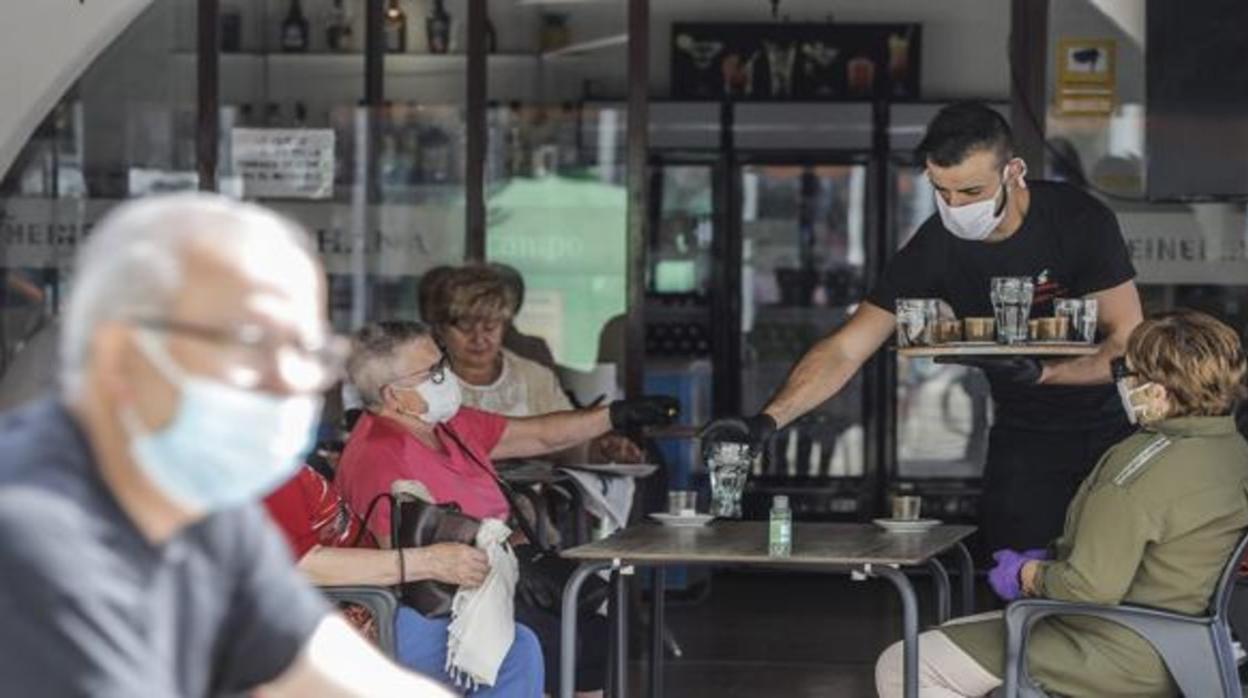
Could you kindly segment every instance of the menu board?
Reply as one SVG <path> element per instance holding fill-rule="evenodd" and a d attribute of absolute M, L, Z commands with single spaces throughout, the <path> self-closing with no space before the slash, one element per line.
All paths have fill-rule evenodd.
<path fill-rule="evenodd" d="M 857 100 L 914 100 L 919 97 L 920 25 L 912 23 L 882 24 L 784 23 L 674 23 L 672 28 L 671 75 L 673 97 L 680 99 L 722 99 L 786 101 Z"/>

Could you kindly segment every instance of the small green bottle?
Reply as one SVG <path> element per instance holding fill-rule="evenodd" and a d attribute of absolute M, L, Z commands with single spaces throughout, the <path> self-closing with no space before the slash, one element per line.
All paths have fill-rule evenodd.
<path fill-rule="evenodd" d="M 791 554 L 792 542 L 792 515 L 789 505 L 788 497 L 784 495 L 776 495 L 773 499 L 773 503 L 770 513 L 769 540 L 769 555 L 775 557 L 786 557 Z"/>

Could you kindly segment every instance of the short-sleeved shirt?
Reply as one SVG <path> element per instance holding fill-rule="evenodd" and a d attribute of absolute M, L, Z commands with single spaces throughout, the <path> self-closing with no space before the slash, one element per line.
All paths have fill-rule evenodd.
<path fill-rule="evenodd" d="M 295 476 L 265 498 L 264 504 L 273 520 L 285 537 L 295 558 L 300 559 L 316 546 L 337 547 L 371 547 L 372 539 L 369 535 L 360 536 L 363 524 L 349 509 L 334 486 L 309 466 L 303 466 Z"/>
<path fill-rule="evenodd" d="M 42 400 L 0 418 L 0 547 L 4 593 L 0 595 L 0 684 L 6 694 L 72 696 L 204 696 L 242 692 L 274 679 L 291 665 L 329 609 L 324 600 L 294 569 L 284 542 L 259 506 L 252 504 L 209 515 L 160 543 L 151 543 L 129 518 L 99 474 L 87 440 L 67 411 L 54 400 Z"/>
<path fill-rule="evenodd" d="M 892 313 L 898 298 L 937 297 L 947 302 L 959 318 L 993 316 L 990 294 L 992 276 L 1028 276 L 1036 282 L 1032 316 L 1052 315 L 1054 299 L 1077 298 L 1115 287 L 1134 278 L 1135 272 L 1116 218 L 1104 204 L 1076 187 L 1056 182 L 1029 181 L 1030 207 L 1020 228 L 1010 237 L 996 244 L 961 240 L 948 231 L 934 214 L 889 263 L 881 279 L 866 300 Z M 996 380 L 989 372 L 998 425 L 1041 430 L 1075 430 L 1123 427 L 1125 418 L 1112 385 L 1088 386 L 1024 386 Z"/>
<path fill-rule="evenodd" d="M 420 481 L 438 503 L 455 502 L 466 514 L 479 518 L 508 518 L 509 507 L 493 476 L 493 465 L 488 456 L 501 439 L 508 424 L 506 417 L 469 408 L 462 408 L 446 425 L 439 425 L 435 431 L 443 447 L 440 451 L 431 448 L 406 431 L 402 425 L 385 417 L 369 413 L 363 415 L 351 433 L 339 463 L 335 483 L 351 509 L 364 516 L 378 494 L 389 493 L 394 482 L 400 480 Z M 385 499 L 378 501 L 368 522 L 370 529 L 380 537 L 389 537 L 390 506 Z M 475 455 L 475 460 L 445 433 L 449 427 Z"/>
<path fill-rule="evenodd" d="M 526 417 L 573 409 L 572 404 L 563 390 L 556 373 L 547 367 L 503 349 L 501 353 L 502 367 L 498 379 L 487 385 L 473 385 L 460 378 L 465 406 L 510 417 Z"/>

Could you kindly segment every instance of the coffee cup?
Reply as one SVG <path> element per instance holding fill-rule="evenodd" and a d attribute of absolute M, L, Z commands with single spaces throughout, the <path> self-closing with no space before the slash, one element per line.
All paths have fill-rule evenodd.
<path fill-rule="evenodd" d="M 962 323 L 957 320 L 941 320 L 936 323 L 933 335 L 934 343 L 939 344 L 962 341 L 963 331 Z"/>
<path fill-rule="evenodd" d="M 1029 321 L 1029 329 L 1032 341 L 1061 341 L 1066 339 L 1069 329 L 1069 320 L 1065 317 L 1046 317 Z"/>
<path fill-rule="evenodd" d="M 668 513 L 674 516 L 686 517 L 695 515 L 697 512 L 697 491 L 670 491 L 668 495 Z"/>
<path fill-rule="evenodd" d="M 913 521 L 919 519 L 921 512 L 921 497 L 914 495 L 894 495 L 892 498 L 892 519 L 899 520 Z"/>
<path fill-rule="evenodd" d="M 995 332 L 995 319 L 990 317 L 972 317 L 963 319 L 963 340 L 970 342 L 994 342 L 996 337 Z"/>

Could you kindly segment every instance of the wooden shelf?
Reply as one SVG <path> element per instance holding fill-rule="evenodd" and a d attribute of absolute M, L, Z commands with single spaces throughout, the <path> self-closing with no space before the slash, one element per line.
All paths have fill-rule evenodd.
<path fill-rule="evenodd" d="M 302 101 L 306 103 L 356 104 L 363 92 L 365 62 L 363 53 L 280 53 L 239 52 L 220 54 L 221 93 L 223 103 Z M 465 54 L 405 54 L 385 54 L 386 97 L 398 102 L 412 100 L 424 103 L 452 105 L 463 101 L 467 59 Z M 543 57 L 537 54 L 503 53 L 488 55 L 490 98 L 502 101 L 536 99 L 551 87 L 567 83 L 565 72 L 585 63 L 577 56 Z M 197 52 L 180 51 L 171 54 L 188 97 L 193 94 Z M 563 96 L 556 90 L 549 97 Z"/>

